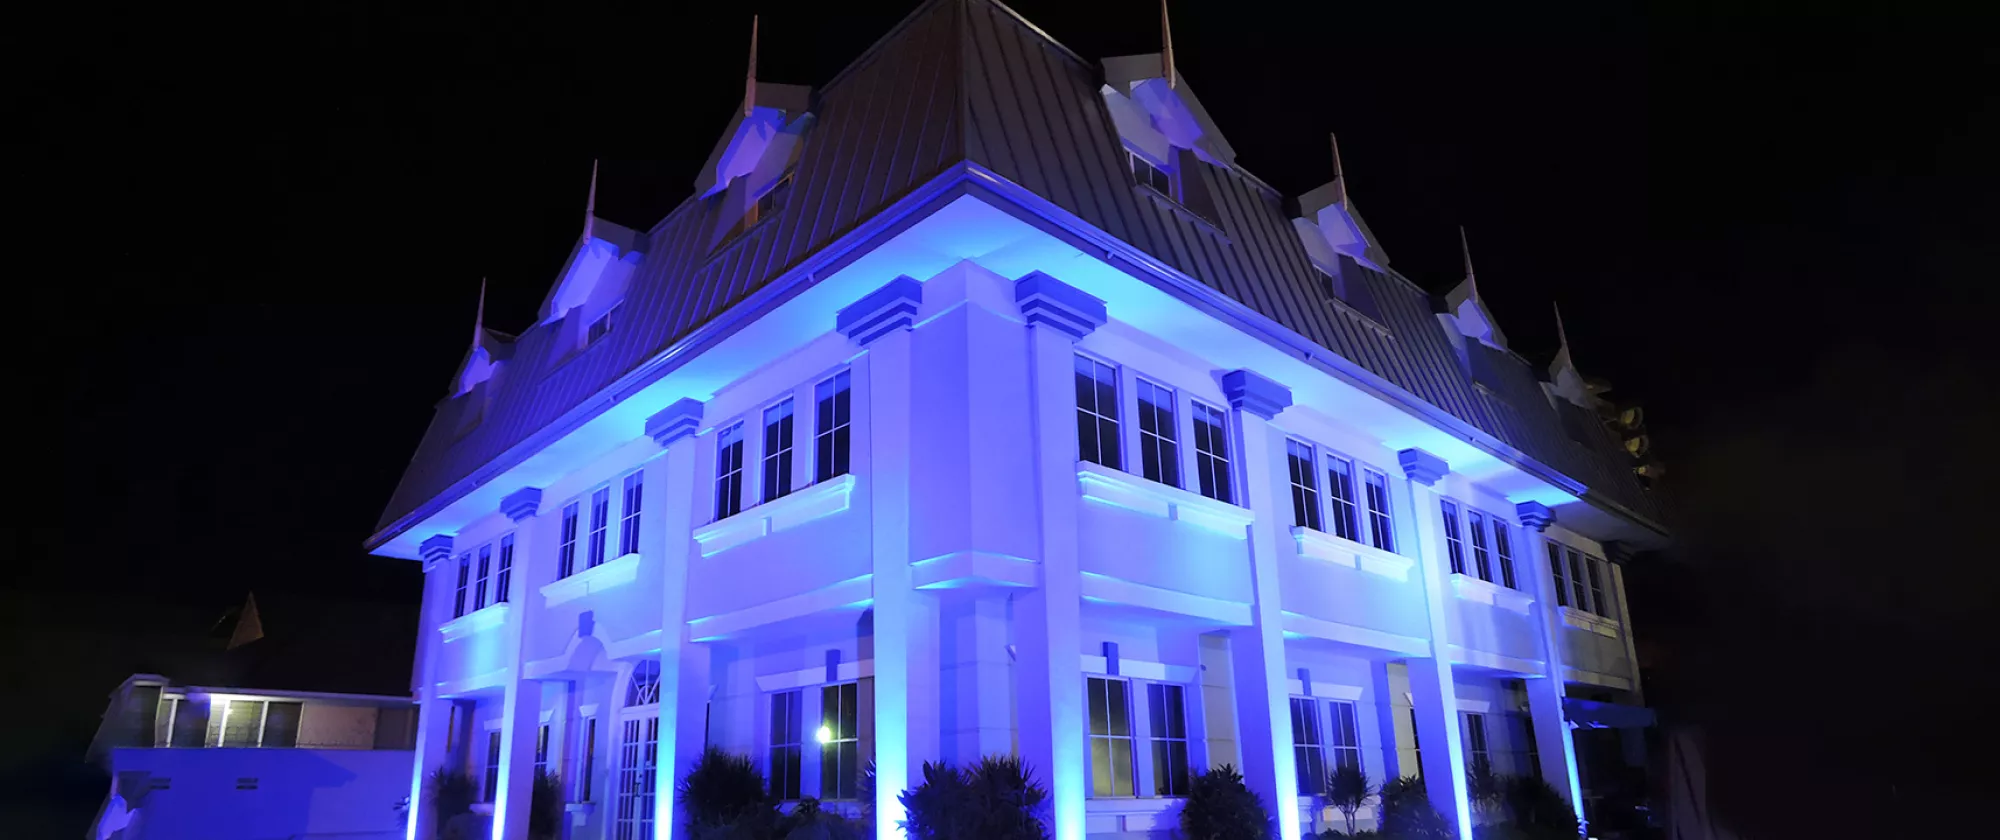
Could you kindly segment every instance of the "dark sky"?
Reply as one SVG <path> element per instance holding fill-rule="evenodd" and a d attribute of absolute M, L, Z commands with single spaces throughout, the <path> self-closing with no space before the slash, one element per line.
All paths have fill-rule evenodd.
<path fill-rule="evenodd" d="M 1866 16 L 1817 4 L 1712 14 L 1607 3 L 1453 5 L 1182 0 L 1173 5 L 1178 65 L 1253 173 L 1293 196 L 1328 180 L 1326 131 L 1339 131 L 1353 195 L 1404 274 L 1440 293 L 1459 279 L 1456 225 L 1468 227 L 1483 289 L 1516 349 L 1535 357 L 1554 349 L 1550 301 L 1561 301 L 1579 366 L 1646 408 L 1681 511 L 1685 551 L 1633 572 L 1632 593 L 1662 715 L 1706 727 L 1718 774 L 1749 793 L 1717 803 L 1751 834 L 1830 833 L 1948 818 L 1974 796 L 1966 777 L 1909 772 L 1953 741 L 1977 710 L 1979 656 L 1955 644 L 1995 602 L 1990 542 L 1974 532 L 1991 514 L 1994 343 L 1995 61 L 1991 18 L 1921 6 Z M 655 2 L 468 13 L 334 5 L 223 16 L 181 4 L 19 28 L 42 33 L 13 79 L 15 211 L 38 219 L 13 250 L 27 328 L 16 365 L 33 431 L 17 440 L 36 476 L 21 483 L 7 635 L 25 662 L 63 661 L 22 700 L 68 716 L 0 773 L 0 781 L 78 759 L 107 691 L 136 666 L 149 634 L 101 617 L 108 604 L 181 626 L 239 603 L 247 590 L 409 609 L 418 594 L 415 565 L 359 553 L 466 345 L 480 277 L 490 277 L 488 325 L 511 331 L 527 325 L 577 232 L 591 158 L 604 158 L 599 214 L 644 227 L 680 202 L 739 97 L 749 5 Z M 763 2 L 762 78 L 823 83 L 915 4 Z M 1157 50 L 1156 8 L 1144 1 L 1021 0 L 1015 8 L 1078 53 L 1092 58 Z M 89 635 L 89 657 L 47 655 Z M 1807 798 L 1843 809 L 1772 807 Z"/>

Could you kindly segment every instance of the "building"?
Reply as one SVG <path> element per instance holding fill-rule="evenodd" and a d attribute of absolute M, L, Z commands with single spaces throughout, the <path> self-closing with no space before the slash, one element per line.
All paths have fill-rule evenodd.
<path fill-rule="evenodd" d="M 92 760 L 109 774 L 113 784 L 88 836 L 97 840 L 257 840 L 261 838 L 334 836 L 364 840 L 402 836 L 417 707 L 406 697 L 178 685 L 157 674 L 132 675 L 115 691 L 91 748 Z"/>
<path fill-rule="evenodd" d="M 1373 778 L 1414 774 L 1469 827 L 1465 769 L 1479 763 L 1551 779 L 1581 805 L 1578 727 L 1644 724 L 1620 568 L 1669 538 L 1633 450 L 1564 351 L 1545 369 L 1510 351 L 1469 276 L 1442 301 L 1396 273 L 1339 179 L 1294 201 L 1244 171 L 1188 84 L 1162 54 L 1086 60 L 991 0 L 934 0 L 818 89 L 750 81 L 686 202 L 646 230 L 591 216 L 533 324 L 515 337 L 480 327 L 368 549 L 423 562 L 427 579 L 415 688 L 421 704 L 415 771 L 461 766 L 483 778 L 496 838 L 522 838 L 531 768 L 557 768 L 569 789 L 571 838 L 672 837 L 673 782 L 707 743 L 753 756 L 782 797 L 852 801 L 859 767 L 874 761 L 878 832 L 894 837 L 899 791 L 925 761 L 1017 752 L 1050 787 L 1055 836 L 1167 835 L 1190 772 L 1233 763 L 1279 815 L 1286 840 L 1321 824 L 1302 793 L 1335 764 L 1355 761 Z M 413 839 L 431 831 L 418 783 Z"/>

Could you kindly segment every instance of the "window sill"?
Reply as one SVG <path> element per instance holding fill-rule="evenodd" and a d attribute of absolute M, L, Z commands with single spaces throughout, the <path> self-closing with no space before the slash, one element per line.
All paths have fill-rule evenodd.
<path fill-rule="evenodd" d="M 698 542 L 702 557 L 708 557 L 773 533 L 847 510 L 857 482 L 856 476 L 852 473 L 812 485 L 695 530 L 692 537 Z"/>
<path fill-rule="evenodd" d="M 1080 495 L 1086 499 L 1165 519 L 1178 521 L 1238 539 L 1247 539 L 1247 528 L 1254 520 L 1254 513 L 1247 509 L 1087 461 L 1078 461 L 1077 466 Z"/>
<path fill-rule="evenodd" d="M 1620 625 L 1617 621 L 1570 607 L 1559 607 L 1558 611 L 1564 623 L 1570 627 L 1581 630 L 1586 630 L 1608 638 L 1618 638 Z"/>
<path fill-rule="evenodd" d="M 540 590 L 544 597 L 546 606 L 553 606 L 627 584 L 636 579 L 642 556 L 636 552 L 623 555 L 615 559 L 542 586 Z"/>
<path fill-rule="evenodd" d="M 1455 595 L 1459 598 L 1471 602 L 1488 604 L 1526 615 L 1535 601 L 1525 593 L 1463 573 L 1455 573 L 1450 576 Z"/>
<path fill-rule="evenodd" d="M 1097 814 L 1156 814 L 1168 812 L 1185 804 L 1186 797 L 1156 797 L 1122 797 L 1090 798 L 1086 800 L 1087 812 Z"/>
<path fill-rule="evenodd" d="M 439 626 L 439 631 L 446 642 L 485 631 L 501 625 L 506 619 L 509 609 L 507 601 L 493 604 L 456 618 Z"/>
<path fill-rule="evenodd" d="M 1290 529 L 1300 555 L 1375 574 L 1400 582 L 1407 582 L 1408 574 L 1415 562 L 1408 558 L 1301 526 L 1295 526 Z"/>

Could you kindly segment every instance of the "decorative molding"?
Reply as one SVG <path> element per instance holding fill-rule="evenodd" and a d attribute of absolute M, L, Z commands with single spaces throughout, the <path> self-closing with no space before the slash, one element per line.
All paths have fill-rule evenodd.
<path fill-rule="evenodd" d="M 1247 528 L 1254 520 L 1254 513 L 1246 508 L 1222 502 L 1087 461 L 1078 461 L 1079 493 L 1086 499 L 1157 517 L 1181 522 L 1238 539 L 1247 539 Z"/>
<path fill-rule="evenodd" d="M 1399 464 L 1409 479 L 1428 486 L 1434 485 L 1437 481 L 1449 473 L 1449 465 L 1444 459 L 1420 449 L 1410 448 L 1402 450 L 1397 453 Z"/>
<path fill-rule="evenodd" d="M 1522 525 L 1537 532 L 1544 532 L 1555 520 L 1555 514 L 1548 506 L 1540 502 L 1532 501 L 1526 501 L 1515 504 L 1515 509 L 1517 517 Z"/>
<path fill-rule="evenodd" d="M 1352 568 L 1389 578 L 1401 582 L 1407 582 L 1409 570 L 1414 567 L 1414 561 L 1408 558 L 1301 526 L 1293 526 L 1290 531 L 1301 556 Z"/>
<path fill-rule="evenodd" d="M 1033 587 L 1040 584 L 1040 565 L 1035 561 L 1015 556 L 983 551 L 960 551 L 932 557 L 912 563 L 913 586 L 919 589 L 948 589 L 974 586 Z"/>
<path fill-rule="evenodd" d="M 1624 691 L 1629 691 L 1633 685 L 1629 679 L 1613 675 L 1571 667 L 1565 667 L 1565 680 L 1571 682 L 1576 682 Z"/>
<path fill-rule="evenodd" d="M 1081 594 L 1084 600 L 1124 604 L 1179 615 L 1192 616 L 1231 626 L 1250 626 L 1252 617 L 1250 604 L 1137 583 L 1097 573 L 1081 572 Z"/>
<path fill-rule="evenodd" d="M 622 639 L 606 643 L 604 647 L 606 658 L 616 661 L 627 660 L 643 656 L 657 656 L 661 653 L 664 634 L 663 629 L 655 629 Z"/>
<path fill-rule="evenodd" d="M 1424 638 L 1409 636 L 1317 618 L 1287 611 L 1282 613 L 1282 630 L 1287 633 L 1323 639 L 1414 656 L 1423 657 L 1431 655 L 1431 643 Z"/>
<path fill-rule="evenodd" d="M 1361 700 L 1364 692 L 1364 687 L 1313 680 L 1309 686 L 1305 680 L 1295 678 L 1288 680 L 1288 690 L 1293 695 L 1321 699 L 1357 702 Z"/>
<path fill-rule="evenodd" d="M 503 498 L 499 509 L 512 521 L 517 522 L 537 514 L 543 494 L 541 488 L 525 487 Z"/>
<path fill-rule="evenodd" d="M 544 596 L 547 606 L 553 606 L 630 583 L 636 579 L 641 559 L 639 553 L 631 553 L 542 586 L 540 590 Z"/>
<path fill-rule="evenodd" d="M 693 618 L 688 621 L 692 641 L 699 642 L 715 641 L 750 629 L 820 612 L 868 603 L 873 599 L 872 573 L 862 575 L 808 592 L 725 613 Z"/>
<path fill-rule="evenodd" d="M 425 563 L 425 570 L 429 571 L 437 564 L 448 560 L 452 554 L 454 537 L 448 534 L 437 534 L 424 540 L 420 545 L 420 555 Z"/>
<path fill-rule="evenodd" d="M 1039 271 L 1035 271 L 1019 279 L 1015 285 L 1016 300 L 1026 321 L 1031 325 L 1045 325 L 1077 339 L 1083 338 L 1108 321 L 1107 309 L 1103 301 Z"/>
<path fill-rule="evenodd" d="M 1522 614 L 1527 614 L 1535 600 L 1526 593 L 1461 573 L 1454 573 L 1450 577 L 1454 594 L 1459 598 L 1471 602 L 1487 604 Z"/>
<path fill-rule="evenodd" d="M 848 510 L 858 479 L 850 473 L 797 491 L 697 529 L 692 534 L 703 557 L 708 557 L 768 535 Z"/>
<path fill-rule="evenodd" d="M 842 661 L 835 667 L 835 680 L 827 681 L 827 668 L 817 667 L 757 676 L 755 680 L 760 692 L 771 692 L 851 681 L 874 676 L 874 660 L 870 658 L 857 661 Z"/>
<path fill-rule="evenodd" d="M 1575 629 L 1584 630 L 1610 638 L 1617 638 L 1620 627 L 1619 622 L 1581 610 L 1565 606 L 1557 609 L 1565 625 Z"/>
<path fill-rule="evenodd" d="M 1448 644 L 1446 648 L 1447 655 L 1454 664 L 1465 664 L 1524 677 L 1537 677 L 1545 673 L 1544 661 L 1519 658 L 1481 650 L 1470 649 L 1458 644 Z M 1461 709 L 1465 710 L 1464 703 L 1469 702 L 1461 700 Z"/>
<path fill-rule="evenodd" d="M 698 432 L 705 406 L 704 402 L 684 397 L 646 419 L 644 426 L 645 434 L 663 448 L 679 440 L 693 436 Z"/>
<path fill-rule="evenodd" d="M 504 623 L 509 611 L 509 604 L 505 602 L 493 604 L 458 617 L 439 626 L 439 631 L 445 642 L 450 642 L 497 627 Z"/>
<path fill-rule="evenodd" d="M 1193 686 L 1199 675 L 1199 667 L 1194 665 L 1175 665 L 1120 657 L 1116 674 L 1111 671 L 1108 657 L 1101 655 L 1081 654 L 1080 669 L 1086 674 L 1123 677 L 1160 682 L 1167 682 Z"/>
<path fill-rule="evenodd" d="M 1466 712 L 1484 714 L 1493 712 L 1493 704 L 1489 701 L 1458 697 L 1457 702 L 1457 711 Z"/>
<path fill-rule="evenodd" d="M 921 282 L 906 275 L 896 278 L 836 313 L 836 329 L 863 347 L 894 331 L 908 329 L 913 325 L 923 297 L 923 287 Z"/>
<path fill-rule="evenodd" d="M 1248 369 L 1236 369 L 1222 375 L 1221 383 L 1225 396 L 1232 407 L 1252 414 L 1269 421 L 1292 404 L 1292 395 L 1289 388 Z"/>

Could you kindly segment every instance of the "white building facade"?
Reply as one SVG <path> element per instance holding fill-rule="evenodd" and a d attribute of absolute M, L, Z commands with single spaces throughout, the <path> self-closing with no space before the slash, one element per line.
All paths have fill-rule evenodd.
<path fill-rule="evenodd" d="M 674 837 L 674 783 L 707 744 L 751 756 L 783 799 L 815 798 L 857 811 L 861 770 L 873 762 L 878 836 L 897 836 L 898 796 L 926 762 L 1019 754 L 1051 792 L 1054 836 L 1168 836 L 1191 774 L 1229 763 L 1272 808 L 1286 840 L 1331 825 L 1306 795 L 1332 767 L 1353 762 L 1375 781 L 1416 774 L 1469 835 L 1468 766 L 1541 777 L 1583 804 L 1573 730 L 1594 706 L 1641 705 L 1621 564 L 1666 540 L 1638 480 L 1564 354 L 1546 374 L 1509 352 L 1470 282 L 1440 301 L 1394 273 L 1337 179 L 1293 208 L 1242 169 L 1183 81 L 1157 55 L 1086 62 L 986 0 L 929 2 L 821 91 L 754 82 L 686 204 L 644 233 L 592 218 L 535 324 L 516 338 L 481 329 L 370 550 L 422 561 L 426 579 L 414 688 L 419 704 L 410 837 L 431 836 L 422 778 L 437 766 L 472 771 L 497 840 L 525 838 L 530 780 L 539 768 L 563 777 L 570 838 Z"/>

